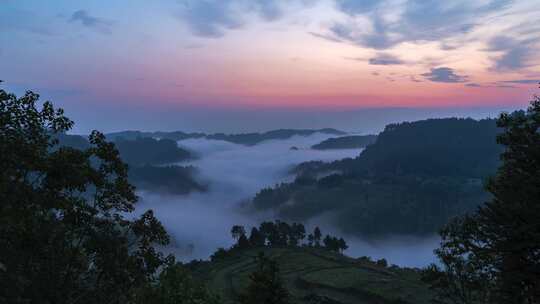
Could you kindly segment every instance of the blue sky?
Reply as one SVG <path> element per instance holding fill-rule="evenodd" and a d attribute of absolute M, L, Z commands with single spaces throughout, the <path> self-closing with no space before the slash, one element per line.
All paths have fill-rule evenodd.
<path fill-rule="evenodd" d="M 405 109 L 401 113 L 432 113 L 439 116 L 467 113 L 478 115 L 523 107 L 536 90 L 540 75 L 540 3 L 532 0 L 461 0 L 451 1 L 405 0 L 360 1 L 346 0 L 227 0 L 141 1 L 137 0 L 101 1 L 74 1 L 0 0 L 0 79 L 6 80 L 5 87 L 18 93 L 28 89 L 35 90 L 64 108 L 77 122 L 81 133 L 93 128 L 118 129 L 129 128 L 239 130 L 302 126 L 334 126 L 348 128 L 367 128 L 353 118 L 341 119 L 346 112 L 365 113 L 366 109 L 376 109 L 384 114 L 381 123 L 413 116 L 394 115 L 389 109 Z M 313 121 L 316 113 L 323 113 L 330 119 Z M 253 113 L 265 118 L 252 122 Z M 209 123 L 204 117 L 215 117 Z"/>

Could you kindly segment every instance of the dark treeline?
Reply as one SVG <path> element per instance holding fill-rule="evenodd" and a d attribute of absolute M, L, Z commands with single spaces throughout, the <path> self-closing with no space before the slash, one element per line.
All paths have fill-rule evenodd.
<path fill-rule="evenodd" d="M 146 165 L 158 165 L 184 161 L 196 157 L 191 152 L 178 146 L 176 142 L 170 139 L 158 139 L 147 137 L 125 138 L 117 135 L 113 141 L 121 156 L 123 161 L 133 166 Z M 59 139 L 59 146 L 66 146 L 79 149 L 86 149 L 90 147 L 90 144 L 85 136 L 62 134 L 55 134 L 55 138 Z"/>
<path fill-rule="evenodd" d="M 312 149 L 322 150 L 337 149 L 356 149 L 363 148 L 375 142 L 377 135 L 355 135 L 351 136 L 346 136 L 334 138 L 330 138 L 321 142 L 321 143 L 311 146 Z"/>
<path fill-rule="evenodd" d="M 131 140 L 127 140 L 120 137 L 114 141 L 116 146 L 125 162 L 132 165 L 153 165 L 173 163 L 187 160 L 195 156 L 189 151 L 178 146 L 175 141 L 168 139 L 157 139 L 146 137 L 141 137 Z"/>
<path fill-rule="evenodd" d="M 263 222 L 257 227 L 252 227 L 248 234 L 244 226 L 238 225 L 234 225 L 231 229 L 231 236 L 235 239 L 236 243 L 228 250 L 220 248 L 212 255 L 211 259 L 217 259 L 229 256 L 230 251 L 234 251 L 260 247 L 308 247 L 323 248 L 331 251 L 342 252 L 348 248 L 346 241 L 342 238 L 338 238 L 327 234 L 324 238 L 320 228 L 316 226 L 312 233 L 307 233 L 304 225 L 299 223 L 287 224 L 289 223 L 277 220 L 273 222 L 269 221 Z"/>

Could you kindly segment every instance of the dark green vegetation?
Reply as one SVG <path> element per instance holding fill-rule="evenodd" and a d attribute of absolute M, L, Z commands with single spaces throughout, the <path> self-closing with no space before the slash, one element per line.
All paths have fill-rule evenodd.
<path fill-rule="evenodd" d="M 132 165 L 150 165 L 165 164 L 184 161 L 194 157 L 189 151 L 188 151 L 179 147 L 175 141 L 168 139 L 163 139 L 157 140 L 153 138 L 138 138 L 131 140 L 126 140 L 122 138 L 117 138 L 114 142 L 121 154 L 123 160 Z"/>
<path fill-rule="evenodd" d="M 195 157 L 191 152 L 178 146 L 176 142 L 170 139 L 160 139 L 136 137 L 127 139 L 120 136 L 113 136 L 115 146 L 119 150 L 120 156 L 129 166 L 128 174 L 130 182 L 134 184 L 138 189 L 148 190 L 174 194 L 185 194 L 195 191 L 206 191 L 206 186 L 195 180 L 194 175 L 198 172 L 196 168 L 191 166 L 169 165 L 163 165 L 183 161 L 191 159 Z M 62 133 L 53 135 L 59 140 L 59 146 L 65 146 L 80 149 L 87 149 L 91 145 L 85 137 L 77 135 L 69 135 Z"/>
<path fill-rule="evenodd" d="M 329 163 L 307 162 L 298 166 L 292 171 L 298 175 L 294 182 L 282 184 L 260 191 L 253 200 L 253 206 L 259 210 L 276 210 L 281 218 L 303 221 L 328 212 L 334 216 L 335 223 L 346 232 L 362 235 L 399 234 L 424 234 L 437 232 L 452 217 L 473 210 L 490 197 L 482 187 L 483 180 L 495 171 L 502 148 L 494 141 L 498 130 L 494 120 L 450 119 L 433 119 L 408 123 L 394 124 L 387 126 L 374 143 L 368 146 L 358 157 Z"/>
<path fill-rule="evenodd" d="M 502 114 L 496 124 L 505 131 L 496 140 L 506 148 L 501 157 L 502 163 L 496 174 L 487 184 L 486 188 L 492 195 L 492 199 L 473 213 L 455 219 L 441 231 L 442 240 L 441 247 L 436 251 L 443 268 L 433 265 L 425 271 L 424 280 L 431 283 L 432 287 L 436 292 L 439 303 L 457 303 L 461 304 L 482 303 L 506 303 L 527 304 L 540 303 L 540 97 L 535 97 L 527 111 L 520 111 L 509 114 Z"/>
<path fill-rule="evenodd" d="M 224 133 L 207 134 L 201 133 L 185 133 L 180 131 L 168 132 L 152 132 L 130 131 L 125 131 L 106 134 L 107 138 L 114 139 L 121 137 L 127 139 L 135 139 L 139 137 L 149 137 L 165 139 L 169 139 L 177 141 L 192 138 L 202 138 L 227 141 L 232 143 L 246 145 L 255 145 L 263 141 L 281 139 L 287 139 L 296 136 L 308 136 L 317 133 L 321 133 L 335 135 L 343 135 L 347 133 L 331 128 L 326 128 L 317 130 L 307 129 L 282 129 L 259 133 L 224 134 Z"/>
<path fill-rule="evenodd" d="M 129 216 L 137 201 L 133 186 L 128 182 L 128 166 L 120 158 L 121 153 L 98 132 L 94 130 L 86 142 L 65 134 L 74 124 L 48 102 L 38 107 L 39 96 L 29 91 L 21 99 L 0 89 L 0 303 L 52 303 L 183 304 L 252 303 L 274 304 L 297 303 L 414 303 L 473 304 L 501 303 L 536 304 L 540 299 L 540 98 L 535 97 L 527 111 L 501 115 L 497 122 L 497 149 L 502 149 L 501 166 L 485 186 L 490 198 L 474 212 L 454 218 L 441 231 L 442 242 L 436 253 L 441 263 L 422 270 L 388 266 L 386 260 L 372 261 L 367 256 L 355 259 L 340 254 L 348 246 L 343 239 L 323 235 L 318 227 L 308 234 L 302 224 L 279 221 L 262 223 L 248 234 L 243 226 L 234 226 L 230 232 L 237 241 L 230 249 L 218 249 L 209 261 L 194 261 L 185 265 L 175 262 L 173 257 L 162 254 L 155 246 L 166 246 L 170 238 L 150 209 L 138 217 Z M 357 186 L 385 185 L 387 191 L 406 185 L 414 190 L 414 184 L 440 181 L 433 194 L 443 196 L 450 185 L 465 179 L 470 187 L 489 170 L 490 154 L 481 159 L 476 155 L 467 155 L 468 168 L 461 166 L 447 167 L 447 160 L 443 158 L 436 171 L 421 164 L 404 166 L 391 159 L 379 164 L 381 154 L 364 156 L 332 164 L 304 165 L 302 173 L 293 185 L 309 187 L 319 195 L 319 189 L 337 189 L 334 194 L 340 193 L 347 183 L 358 180 Z M 470 131 L 467 135 L 446 137 L 450 140 L 457 138 L 471 146 Z M 425 193 L 421 192 L 408 198 L 413 207 Z M 416 123 L 388 127 L 384 132 L 394 132 Z M 316 179 L 325 170 L 335 170 L 341 173 Z M 423 145 L 430 151 L 440 150 L 439 143 Z M 389 197 L 400 202 L 394 208 L 411 207 L 397 197 Z M 404 218 L 392 218 L 396 212 L 386 208 L 386 216 L 397 221 Z M 344 162 L 363 166 L 342 167 Z M 425 213 L 415 209 L 425 223 Z M 410 160 L 425 152 L 415 151 Z M 471 120 L 455 120 L 469 124 Z M 429 120 L 429 125 L 441 121 Z M 404 151 L 414 150 L 405 145 Z M 59 140 L 70 144 L 59 145 Z"/>
<path fill-rule="evenodd" d="M 262 222 L 258 227 L 252 227 L 249 237 L 243 226 L 237 225 L 233 226 L 231 230 L 232 237 L 236 240 L 236 244 L 232 248 L 232 250 L 253 248 L 265 246 L 274 247 L 311 247 L 324 248 L 330 251 L 341 252 L 348 248 L 346 241 L 342 238 L 338 238 L 327 234 L 323 240 L 321 231 L 319 227 L 315 227 L 313 233 L 306 235 L 306 231 L 304 225 L 299 223 L 294 223 L 290 224 L 277 220 L 274 222 Z M 215 253 L 219 255 L 213 257 L 219 257 L 228 253 L 225 249 L 221 248 Z"/>
<path fill-rule="evenodd" d="M 200 183 L 194 179 L 194 176 L 197 172 L 197 168 L 192 166 L 159 166 L 143 165 L 129 168 L 129 179 L 138 189 L 149 190 L 156 192 L 175 194 L 187 194 L 193 191 L 197 191 L 202 192 L 207 191 L 207 186 Z"/>
<path fill-rule="evenodd" d="M 375 262 L 366 257 L 355 259 L 323 248 L 309 247 L 261 247 L 250 249 L 232 251 L 229 255 L 207 262 L 193 262 L 189 265 L 196 277 L 206 281 L 209 288 L 220 295 L 224 303 L 234 303 L 249 287 L 252 282 L 250 275 L 258 270 L 259 265 L 257 258 L 262 251 L 266 257 L 278 264 L 283 285 L 290 295 L 290 303 L 358 304 L 367 303 L 410 303 L 418 304 L 429 303 L 431 293 L 426 285 L 420 281 L 420 271 L 415 269 L 399 268 L 395 266 L 388 267 L 384 262 Z"/>
<path fill-rule="evenodd" d="M 334 138 L 330 138 L 321 142 L 321 143 L 311 146 L 312 149 L 322 150 L 337 149 L 355 149 L 364 148 L 369 145 L 375 142 L 377 138 L 377 135 L 355 135 L 351 136 L 346 136 Z"/>
<path fill-rule="evenodd" d="M 256 270 L 249 275 L 250 282 L 243 293 L 239 297 L 240 304 L 249 304 L 253 303 L 270 304 L 284 304 L 291 303 L 290 298 L 290 294 L 286 288 L 285 288 L 277 262 L 267 257 L 261 252 L 257 258 L 256 257 L 257 266 Z"/>
<path fill-rule="evenodd" d="M 428 288 L 420 279 L 420 270 L 389 266 L 384 259 L 373 261 L 368 257 L 352 258 L 342 255 L 341 251 L 348 247 L 343 239 L 327 235 L 323 239 L 321 230 L 317 227 L 306 236 L 304 225 L 296 223 L 290 224 L 280 221 L 261 223 L 258 228 L 252 227 L 249 237 L 243 226 L 233 226 L 231 230 L 232 237 L 237 241 L 230 249 L 219 248 L 212 256 L 210 261 L 194 261 L 187 265 L 196 277 L 207 282 L 208 287 L 219 295 L 225 303 L 234 303 L 238 300 L 242 303 L 326 303 L 330 304 L 351 303 L 428 303 L 432 295 Z"/>
<path fill-rule="evenodd" d="M 0 89 L 0 303 L 154 303 L 146 299 L 157 299 L 159 303 L 216 303 L 201 285 L 194 283 L 188 274 L 179 271 L 182 266 L 175 263 L 172 257 L 166 257 L 154 247 L 168 245 L 169 237 L 150 209 L 138 217 L 126 217 L 134 209 L 137 198 L 127 178 L 127 165 L 121 161 L 118 150 L 95 130 L 88 138 L 88 148 L 82 150 L 58 145 L 57 134 L 64 134 L 74 124 L 47 101 L 39 108 L 37 94 L 28 91 L 21 99 Z M 184 301 L 173 301 L 181 295 Z"/>

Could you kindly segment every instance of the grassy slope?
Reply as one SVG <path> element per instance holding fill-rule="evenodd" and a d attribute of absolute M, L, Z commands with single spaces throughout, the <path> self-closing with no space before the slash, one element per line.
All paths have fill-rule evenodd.
<path fill-rule="evenodd" d="M 418 273 L 413 270 L 377 266 L 375 263 L 349 257 L 319 249 L 307 248 L 263 248 L 243 251 L 222 260 L 206 263 L 197 267 L 195 271 L 196 275 L 207 282 L 210 289 L 221 295 L 225 303 L 231 303 L 249 282 L 248 276 L 255 268 L 254 258 L 261 250 L 278 262 L 285 282 L 292 294 L 296 303 L 326 303 L 330 304 L 347 303 L 355 304 L 370 303 L 384 304 L 389 303 L 413 303 L 417 304 L 428 303 L 430 294 L 426 286 L 420 282 Z M 319 301 L 307 300 L 314 295 L 319 296 Z"/>

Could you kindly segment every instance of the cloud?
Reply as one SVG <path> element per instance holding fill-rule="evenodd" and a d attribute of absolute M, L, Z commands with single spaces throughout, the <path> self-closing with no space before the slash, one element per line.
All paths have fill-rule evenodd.
<path fill-rule="evenodd" d="M 289 172 L 291 167 L 304 161 L 315 160 L 330 161 L 358 155 L 359 150 L 343 150 L 321 151 L 307 148 L 332 136 L 317 133 L 310 136 L 297 136 L 284 140 L 271 140 L 249 147 L 222 141 L 203 139 L 189 139 L 180 141 L 179 145 L 197 153 L 201 157 L 189 163 L 200 169 L 198 178 L 209 185 L 209 191 L 204 193 L 192 193 L 186 196 L 161 196 L 155 193 L 139 193 L 142 199 L 138 208 L 152 208 L 179 248 L 194 244 L 194 250 L 190 256 L 179 257 L 186 261 L 195 258 L 206 258 L 219 247 L 228 247 L 233 244 L 228 232 L 231 226 L 237 224 L 249 226 L 255 225 L 264 220 L 274 219 L 274 214 L 251 213 L 241 207 L 252 198 L 262 189 L 283 182 L 292 181 Z M 290 150 L 293 145 L 302 149 L 296 151 Z"/>
<path fill-rule="evenodd" d="M 410 75 L 409 79 L 411 80 L 409 81 L 416 82 L 424 82 L 421 80 L 417 79 L 414 75 Z"/>
<path fill-rule="evenodd" d="M 532 46 L 536 41 L 532 39 L 521 41 L 505 36 L 496 36 L 488 42 L 488 46 L 487 51 L 500 53 L 500 55 L 494 57 L 494 63 L 492 69 L 498 71 L 518 70 L 529 66 L 530 65 L 529 61 L 533 55 L 533 48 Z"/>
<path fill-rule="evenodd" d="M 466 83 L 465 85 L 466 87 L 477 88 L 513 88 L 511 89 L 517 88 L 516 86 L 512 85 L 506 84 L 503 82 L 496 82 L 492 83 L 483 84 L 477 83 Z"/>
<path fill-rule="evenodd" d="M 522 84 L 536 84 L 540 83 L 540 80 L 538 79 L 519 79 L 517 80 L 513 80 L 501 81 L 503 83 Z"/>
<path fill-rule="evenodd" d="M 112 23 L 103 19 L 91 15 L 85 10 L 76 10 L 72 15 L 69 21 L 73 23 L 79 23 L 86 27 L 91 28 L 99 32 L 109 34 L 112 32 L 111 29 Z"/>
<path fill-rule="evenodd" d="M 420 75 L 431 81 L 436 82 L 453 83 L 457 83 L 466 81 L 467 77 L 468 76 L 464 76 L 455 74 L 454 70 L 450 68 L 446 67 L 441 67 L 437 68 L 432 68 L 430 72 L 422 74 Z"/>
<path fill-rule="evenodd" d="M 370 65 L 401 65 L 405 63 L 404 61 L 397 57 L 393 55 L 384 53 L 379 53 L 374 57 L 369 59 L 368 61 Z"/>
<path fill-rule="evenodd" d="M 509 4 L 512 0 L 497 0 L 477 2 L 473 1 L 440 1 L 410 0 L 399 3 L 388 1 L 379 1 L 337 0 L 337 8 L 350 18 L 345 22 L 338 22 L 329 28 L 330 33 L 338 39 L 345 40 L 358 45 L 375 49 L 387 49 L 403 42 L 438 41 L 471 31 L 478 24 L 478 19 L 490 13 L 499 11 Z"/>
<path fill-rule="evenodd" d="M 242 26 L 242 22 L 236 18 L 231 6 L 232 1 L 228 0 L 217 1 L 202 0 L 198 1 L 190 1 L 185 4 L 186 8 L 182 12 L 180 17 L 187 25 L 194 35 L 209 38 L 217 38 L 223 36 L 225 30 L 235 29 Z"/>
<path fill-rule="evenodd" d="M 327 40 L 333 42 L 341 42 L 343 41 L 339 39 L 330 35 L 322 34 L 314 32 L 309 32 L 307 33 L 315 37 Z"/>
<path fill-rule="evenodd" d="M 241 28 L 244 24 L 244 15 L 250 13 L 254 13 L 265 21 L 273 21 L 282 17 L 283 11 L 279 1 L 271 0 L 255 0 L 251 1 L 241 0 L 187 0 L 183 2 L 184 6 L 178 17 L 182 22 L 186 24 L 192 33 L 197 36 L 208 38 L 218 38 L 224 36 L 226 31 Z"/>

